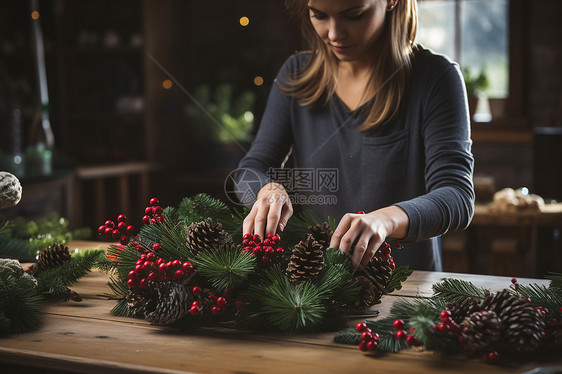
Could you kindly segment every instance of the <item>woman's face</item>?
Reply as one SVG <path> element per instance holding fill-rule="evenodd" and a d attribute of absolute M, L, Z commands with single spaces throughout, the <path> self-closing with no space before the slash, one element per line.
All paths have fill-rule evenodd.
<path fill-rule="evenodd" d="M 386 12 L 387 0 L 309 0 L 308 5 L 311 22 L 316 32 L 340 61 L 367 61 L 374 56 L 372 47 L 381 35 L 383 31 Z"/>

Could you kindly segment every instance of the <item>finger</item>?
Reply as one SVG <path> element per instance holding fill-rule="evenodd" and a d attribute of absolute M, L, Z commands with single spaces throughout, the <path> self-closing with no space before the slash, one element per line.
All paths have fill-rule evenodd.
<path fill-rule="evenodd" d="M 293 215 L 293 210 L 292 205 L 289 199 L 287 199 L 287 202 L 283 207 L 278 227 L 280 232 L 283 232 L 288 223 L 289 218 Z"/>
<path fill-rule="evenodd" d="M 254 221 L 256 214 L 258 210 L 258 202 L 256 202 L 252 207 L 252 208 L 246 217 L 243 222 L 243 235 L 250 234 L 254 233 L 253 232 L 254 226 Z"/>
<path fill-rule="evenodd" d="M 372 235 L 369 241 L 369 243 L 366 251 L 360 264 L 362 267 L 366 266 L 375 254 L 384 239 L 380 238 L 380 236 L 376 235 Z"/>
<path fill-rule="evenodd" d="M 265 237 L 264 234 L 266 226 L 267 221 L 267 217 L 269 213 L 271 200 L 270 197 L 263 197 L 261 207 L 258 211 L 254 219 L 254 234 L 258 234 L 262 241 Z"/>
<path fill-rule="evenodd" d="M 363 260 L 365 257 L 369 258 L 368 252 L 370 240 L 373 234 L 372 230 L 364 229 L 359 237 L 356 241 L 356 243 L 353 249 L 351 260 L 353 270 L 355 270 L 361 265 Z"/>
<path fill-rule="evenodd" d="M 362 224 L 360 220 L 352 220 L 351 224 L 346 234 L 341 238 L 340 245 L 340 250 L 349 255 L 351 255 L 354 250 L 357 241 L 360 237 L 362 230 Z"/>
<path fill-rule="evenodd" d="M 339 249 L 342 237 L 347 233 L 351 224 L 351 218 L 349 213 L 343 216 L 334 232 L 333 232 L 329 247 L 335 249 Z"/>
<path fill-rule="evenodd" d="M 278 194 L 273 195 L 274 199 L 273 203 L 270 207 L 267 217 L 266 228 L 265 233 L 266 237 L 268 234 L 274 235 L 280 219 L 283 206 L 283 200 L 282 195 Z"/>

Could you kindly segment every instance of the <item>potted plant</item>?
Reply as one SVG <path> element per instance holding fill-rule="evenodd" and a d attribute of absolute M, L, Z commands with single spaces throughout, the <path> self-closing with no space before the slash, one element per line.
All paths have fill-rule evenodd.
<path fill-rule="evenodd" d="M 202 85 L 197 88 L 194 96 L 196 101 L 190 102 L 186 108 L 186 113 L 191 125 L 195 137 L 198 141 L 205 159 L 200 165 L 208 169 L 224 169 L 235 168 L 248 147 L 249 134 L 254 122 L 254 117 L 252 110 L 256 97 L 252 91 L 245 91 L 233 98 L 233 86 L 224 82 L 213 90 L 207 85 Z"/>
<path fill-rule="evenodd" d="M 463 68 L 462 71 L 464 78 L 467 93 L 469 109 L 470 119 L 472 120 L 474 114 L 478 103 L 479 96 L 485 92 L 489 87 L 489 80 L 485 71 L 485 69 L 481 69 L 479 73 L 473 73 L 469 68 Z"/>

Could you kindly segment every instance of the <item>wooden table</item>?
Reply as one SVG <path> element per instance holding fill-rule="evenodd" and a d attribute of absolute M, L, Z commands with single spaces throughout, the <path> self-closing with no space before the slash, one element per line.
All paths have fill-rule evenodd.
<path fill-rule="evenodd" d="M 473 273 L 482 273 L 488 271 L 492 274 L 502 274 L 509 273 L 494 265 L 494 252 L 506 252 L 505 256 L 495 260 L 516 262 L 519 266 L 514 266 L 510 273 L 529 277 L 541 276 L 549 271 L 562 272 L 562 240 L 552 241 L 552 229 L 562 230 L 562 202 L 553 204 L 547 204 L 539 210 L 523 210 L 512 212 L 504 212 L 493 209 L 493 204 L 476 204 L 475 213 L 468 231 L 468 240 L 465 249 L 468 255 L 469 263 L 469 271 Z"/>
<path fill-rule="evenodd" d="M 47 304 L 44 311 L 44 325 L 39 331 L 0 338 L 0 368 L 2 373 L 51 373 L 69 371 L 91 373 L 281 373 L 434 373 L 523 373 L 542 364 L 534 363 L 511 367 L 488 366 L 479 360 L 468 360 L 460 356 L 448 357 L 411 348 L 398 354 L 388 354 L 378 357 L 361 353 L 355 346 L 335 344 L 332 340 L 335 332 L 293 335 L 277 333 L 258 333 L 228 329 L 215 329 L 204 333 L 182 332 L 174 329 L 153 326 L 143 320 L 111 316 L 109 312 L 115 303 L 106 299 L 108 275 L 94 270 L 73 287 L 83 298 L 83 302 L 52 302 Z M 510 278 L 460 274 L 415 271 L 399 292 L 384 297 L 381 304 L 374 307 L 386 315 L 396 298 L 431 294 L 431 285 L 444 277 L 462 278 L 493 290 L 505 289 L 510 283 Z M 79 242 L 71 244 L 71 248 L 102 248 L 104 243 Z M 520 284 L 536 283 L 547 284 L 545 280 L 519 279 Z M 547 365 L 562 365 L 562 360 Z"/>

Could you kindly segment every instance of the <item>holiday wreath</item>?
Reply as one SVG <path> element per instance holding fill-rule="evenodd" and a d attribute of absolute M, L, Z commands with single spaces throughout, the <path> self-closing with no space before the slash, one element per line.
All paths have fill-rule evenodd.
<path fill-rule="evenodd" d="M 392 259 L 390 246 L 385 242 L 367 266 L 355 272 L 345 254 L 338 250 L 328 248 L 335 222 L 329 219 L 325 223 L 309 211 L 292 218 L 282 235 L 269 235 L 263 239 L 255 235 L 242 235 L 242 224 L 247 211 L 231 209 L 221 201 L 204 194 L 186 198 L 176 207 L 162 208 L 157 198 L 151 199 L 139 231 L 127 224 L 125 215 L 119 215 L 116 222 L 109 220 L 99 227 L 99 233 L 121 242 L 109 246 L 107 260 L 102 266 L 112 273 L 109 285 L 117 302 L 111 313 L 118 315 L 143 318 L 154 324 L 196 328 L 230 322 L 243 328 L 277 330 L 288 332 L 310 331 L 335 328 L 345 323 L 347 316 L 364 312 L 379 301 L 382 295 L 398 288 L 411 272 L 405 265 L 396 267 Z"/>

